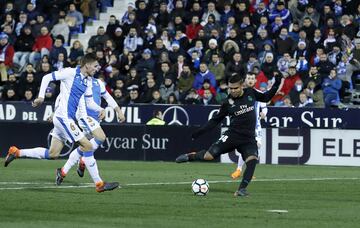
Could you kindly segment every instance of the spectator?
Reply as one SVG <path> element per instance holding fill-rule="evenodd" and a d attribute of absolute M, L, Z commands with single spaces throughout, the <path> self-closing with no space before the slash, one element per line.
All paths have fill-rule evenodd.
<path fill-rule="evenodd" d="M 135 13 L 135 8 L 136 10 L 135 4 L 133 2 L 129 2 L 127 7 L 127 11 L 124 14 L 121 19 L 121 25 L 123 25 L 128 22 L 129 22 L 130 18 L 129 20 L 129 14 L 131 13 Z"/>
<path fill-rule="evenodd" d="M 40 58 L 43 58 L 44 55 L 49 55 L 50 51 L 52 47 L 53 43 L 52 39 L 46 26 L 45 26 L 41 28 L 41 35 L 40 35 L 35 38 L 35 42 L 32 48 L 32 53 L 30 54 L 29 61 L 33 66 L 36 66 L 38 63 Z"/>
<path fill-rule="evenodd" d="M 185 97 L 187 93 L 192 87 L 194 79 L 194 77 L 192 73 L 188 64 L 184 64 L 182 68 L 183 69 L 178 79 L 178 83 L 177 83 L 179 94 L 180 100 L 183 100 Z"/>
<path fill-rule="evenodd" d="M 288 95 L 295 85 L 295 82 L 299 80 L 301 81 L 300 76 L 297 74 L 295 66 L 291 66 L 290 68 L 289 66 L 289 73 L 286 73 L 286 72 L 283 74 L 284 78 L 282 85 L 280 85 L 280 88 L 276 94 L 272 99 L 272 102 L 275 103 L 279 100 L 282 100 L 283 97 L 287 95 Z M 299 88 L 297 86 L 296 90 L 301 92 L 302 88 L 303 87 Z M 292 99 L 292 103 L 295 105 L 294 101 Z"/>
<path fill-rule="evenodd" d="M 304 87 L 304 85 L 301 79 L 299 77 L 295 82 L 295 83 L 292 89 L 290 90 L 289 95 L 291 99 L 293 105 L 294 104 L 295 106 L 299 106 L 299 101 L 300 103 L 299 97 L 300 99 L 300 95 L 303 91 Z"/>
<path fill-rule="evenodd" d="M 200 100 L 200 104 L 207 105 L 213 105 L 217 104 L 214 94 L 209 90 L 211 89 L 206 89 L 205 88 L 204 93 Z"/>
<path fill-rule="evenodd" d="M 161 29 L 167 28 L 170 21 L 170 15 L 167 10 L 167 6 L 166 2 L 162 2 L 160 3 L 159 12 L 156 18 L 156 23 L 160 28 Z"/>
<path fill-rule="evenodd" d="M 162 98 L 159 90 L 154 90 L 152 94 L 152 99 L 151 104 L 163 104 L 164 102 Z"/>
<path fill-rule="evenodd" d="M 45 21 L 45 16 L 42 14 L 38 14 L 36 17 L 36 23 L 32 25 L 32 32 L 35 38 L 36 37 L 40 35 L 41 35 L 41 28 L 43 27 L 47 27 L 48 31 L 50 27 L 50 24 L 49 23 Z"/>
<path fill-rule="evenodd" d="M 17 23 L 16 22 L 15 30 L 16 36 L 20 36 L 22 30 L 25 25 L 28 25 L 27 16 L 27 14 L 23 12 L 21 12 L 19 16 L 19 19 Z"/>
<path fill-rule="evenodd" d="M 335 69 L 331 69 L 330 72 L 329 76 L 325 78 L 322 84 L 322 86 L 324 97 L 325 107 L 338 106 L 340 105 L 340 101 L 339 92 L 341 88 L 341 80 L 337 78 L 336 71 Z"/>
<path fill-rule="evenodd" d="M 23 101 L 25 102 L 27 102 L 31 103 L 32 102 L 34 98 L 33 99 L 34 94 L 33 96 L 33 92 L 30 88 L 26 90 L 25 91 L 23 95 Z"/>
<path fill-rule="evenodd" d="M 207 62 L 205 63 L 210 63 L 212 59 L 212 55 L 214 54 L 218 54 L 221 52 L 218 49 L 218 41 L 216 39 L 212 38 L 213 39 L 210 39 L 208 43 L 210 45 L 208 45 L 209 47 L 204 53 L 203 61 Z M 219 54 L 218 57 L 220 57 Z"/>
<path fill-rule="evenodd" d="M 137 90 L 139 87 L 140 89 L 141 84 L 141 80 L 138 74 L 136 69 L 135 68 L 131 68 L 125 82 L 125 86 L 128 87 L 135 86 Z"/>
<path fill-rule="evenodd" d="M 120 53 L 123 51 L 124 47 L 124 40 L 125 38 L 123 34 L 123 29 L 122 31 L 121 27 L 117 27 L 114 32 L 113 37 L 113 39 L 116 49 L 117 52 Z"/>
<path fill-rule="evenodd" d="M 139 92 L 139 90 L 135 88 L 131 88 L 129 91 L 129 96 L 127 101 L 126 104 L 129 105 L 140 103 L 141 103 Z"/>
<path fill-rule="evenodd" d="M 47 88 L 45 92 L 45 101 L 50 102 L 55 102 L 56 98 L 55 94 L 55 90 L 50 86 L 48 87 Z"/>
<path fill-rule="evenodd" d="M 114 89 L 113 93 L 113 97 L 116 102 L 120 107 L 124 105 L 125 103 L 126 105 L 126 98 L 123 94 L 122 90 L 118 89 Z"/>
<path fill-rule="evenodd" d="M 92 48 L 93 49 L 103 49 L 106 41 L 107 39 L 108 41 L 109 37 L 106 33 L 105 35 L 105 30 L 103 26 L 99 26 L 97 30 L 97 34 L 92 36 L 91 37 L 88 43 L 88 47 Z"/>
<path fill-rule="evenodd" d="M 201 88 L 203 84 L 205 79 L 207 79 L 210 81 L 210 85 L 215 88 L 216 88 L 216 82 L 215 75 L 211 72 L 209 71 L 206 63 L 202 62 L 200 65 L 200 72 L 196 74 L 193 84 L 193 88 L 197 89 L 196 90 Z"/>
<path fill-rule="evenodd" d="M 273 74 L 276 70 L 276 66 L 275 64 L 274 57 L 273 53 L 270 52 L 266 54 L 265 58 L 265 62 L 262 64 L 261 69 L 265 75 L 268 79 L 272 79 Z"/>
<path fill-rule="evenodd" d="M 70 52 L 69 56 L 67 60 L 69 62 L 70 66 L 74 67 L 75 66 L 79 64 L 82 56 L 84 56 L 83 46 L 79 40 L 75 40 L 71 48 L 70 47 Z"/>
<path fill-rule="evenodd" d="M 109 22 L 106 28 L 106 33 L 111 39 L 115 40 L 115 30 L 118 28 L 120 28 L 121 30 L 120 23 L 117 19 L 115 15 L 111 15 L 109 21 Z"/>
<path fill-rule="evenodd" d="M 148 78 L 146 81 L 146 83 L 143 88 L 143 93 L 141 95 L 141 101 L 144 103 L 150 103 L 152 100 L 152 95 L 155 90 L 159 90 L 158 89 L 156 85 L 156 83 L 154 79 L 155 78 Z"/>
<path fill-rule="evenodd" d="M 150 15 L 151 15 L 151 11 L 147 6 L 145 0 L 139 0 L 138 3 L 138 7 L 135 11 L 136 15 L 136 18 L 142 28 L 146 25 L 147 22 Z"/>
<path fill-rule="evenodd" d="M 142 81 L 145 80 L 146 74 L 149 71 L 153 71 L 155 66 L 155 62 L 153 58 L 151 56 L 151 50 L 149 49 L 145 49 L 143 52 L 142 57 L 137 63 L 135 67 Z"/>
<path fill-rule="evenodd" d="M 235 16 L 235 12 L 234 11 L 231 7 L 231 3 L 230 1 L 226 1 L 224 4 L 224 10 L 220 17 L 220 21 L 221 25 L 223 25 L 227 23 L 228 22 L 228 18 L 233 17 Z"/>
<path fill-rule="evenodd" d="M 155 75 L 156 83 L 159 86 L 164 83 L 165 78 L 167 77 L 171 77 L 172 79 L 172 81 L 174 81 L 176 77 L 171 74 L 170 69 L 170 64 L 168 62 L 165 62 L 161 63 L 161 71 Z"/>
<path fill-rule="evenodd" d="M 225 66 L 221 61 L 220 63 L 220 58 L 218 53 L 213 53 L 212 55 L 210 64 L 208 66 L 209 70 L 215 75 L 215 78 L 217 82 L 218 85 L 220 81 L 225 80 Z"/>
<path fill-rule="evenodd" d="M 191 24 L 187 25 L 186 28 L 186 35 L 190 42 L 194 39 L 198 38 L 197 37 L 198 31 L 203 28 L 203 26 L 199 24 L 199 19 L 197 15 L 193 16 L 191 20 Z"/>
<path fill-rule="evenodd" d="M 136 19 L 136 17 L 135 12 L 130 12 L 128 16 L 128 21 L 127 19 L 123 25 L 122 23 L 122 27 L 124 34 L 128 34 L 130 30 L 130 28 L 135 28 L 137 32 L 138 31 L 140 30 L 140 26 Z"/>
<path fill-rule="evenodd" d="M 163 115 L 161 111 L 159 110 L 155 110 L 153 113 L 153 117 L 145 124 L 148 125 L 165 125 L 166 123 L 163 119 Z"/>
<path fill-rule="evenodd" d="M 231 77 L 233 73 L 237 73 L 241 75 L 245 75 L 246 71 L 246 69 L 242 61 L 242 56 L 240 52 L 235 52 L 237 53 L 234 53 L 232 61 L 231 61 L 226 64 L 225 73 L 225 77 L 226 81 Z"/>
<path fill-rule="evenodd" d="M 25 12 L 26 13 L 28 18 L 28 23 L 29 21 L 30 25 L 34 25 L 36 22 L 37 15 L 40 13 L 35 9 L 35 6 L 32 1 L 28 2 L 26 7 Z"/>
<path fill-rule="evenodd" d="M 285 4 L 284 2 L 279 0 L 276 5 L 276 8 L 271 11 L 269 15 L 269 17 L 270 21 L 274 21 L 277 16 L 280 16 L 285 26 L 287 26 L 290 24 L 291 20 L 291 15 L 289 10 L 285 8 Z"/>
<path fill-rule="evenodd" d="M 178 98 L 176 97 L 175 93 L 171 93 L 168 97 L 166 101 L 166 104 L 174 105 L 179 104 Z"/>
<path fill-rule="evenodd" d="M 138 35 L 135 27 L 131 27 L 129 31 L 129 34 L 125 37 L 124 44 L 124 48 L 126 48 L 131 52 L 136 52 L 140 51 L 143 45 L 143 39 L 139 36 Z"/>
<path fill-rule="evenodd" d="M 186 96 L 184 100 L 184 104 L 200 104 L 200 100 L 199 96 L 194 88 L 193 88 L 191 89 L 190 89 Z"/>
<path fill-rule="evenodd" d="M 311 80 L 310 80 L 307 85 L 307 86 L 303 91 L 309 98 L 313 104 L 313 107 L 319 108 L 323 108 L 325 107 L 324 102 L 323 92 L 320 87 L 316 87 L 316 85 L 315 81 Z"/>
<path fill-rule="evenodd" d="M 276 38 L 275 47 L 276 51 L 281 57 L 284 53 L 288 53 L 292 54 L 293 53 L 294 41 L 288 36 L 288 32 L 287 28 L 281 28 L 280 34 L 278 38 Z"/>
<path fill-rule="evenodd" d="M 16 41 L 14 47 L 16 51 L 13 60 L 14 65 L 20 70 L 17 71 L 21 72 L 23 71 L 28 62 L 29 56 L 32 50 L 35 40 L 31 33 L 31 29 L 29 26 L 25 26 L 22 31 L 21 34 Z"/>
<path fill-rule="evenodd" d="M 203 83 L 201 88 L 197 90 L 197 94 L 198 93 L 200 97 L 204 97 L 204 94 L 205 90 L 208 90 L 213 94 L 214 98 L 216 94 L 216 90 L 212 85 L 211 87 L 210 80 L 206 79 L 205 79 Z"/>
<path fill-rule="evenodd" d="M 79 33 L 77 32 L 82 32 L 82 25 L 84 22 L 83 16 L 82 13 L 76 10 L 75 4 L 71 3 L 69 6 L 69 10 L 68 11 L 65 20 L 69 26 L 70 32 L 74 32 Z"/>
<path fill-rule="evenodd" d="M 164 81 L 165 82 L 161 84 L 159 89 L 161 96 L 161 97 L 164 101 L 168 101 L 167 100 L 170 95 L 171 94 L 175 94 L 178 100 L 179 95 L 175 85 L 173 81 L 173 77 L 172 77 L 168 75 L 168 76 L 165 77 Z"/>
<path fill-rule="evenodd" d="M 50 62 L 51 64 L 55 64 L 58 60 L 58 56 L 61 52 L 64 56 L 65 61 L 67 61 L 67 50 L 63 47 L 64 41 L 64 37 L 63 37 L 60 35 L 55 38 L 54 44 L 49 54 Z"/>
<path fill-rule="evenodd" d="M 180 76 L 183 69 L 183 66 L 185 62 L 185 57 L 183 55 L 179 55 L 177 59 L 177 62 L 172 65 L 171 71 L 174 75 L 175 80 L 178 80 Z M 164 61 L 169 61 L 168 56 L 169 55 L 165 55 L 167 56 L 167 59 L 163 61 L 166 62 Z M 164 53 L 166 53 L 165 51 Z"/>
<path fill-rule="evenodd" d="M 7 72 L 8 78 L 6 82 L 4 83 L 3 90 L 4 94 L 6 94 L 8 89 L 13 89 L 17 94 L 17 92 L 19 88 L 19 83 L 16 77 L 15 72 L 11 69 L 10 68 Z"/>
<path fill-rule="evenodd" d="M 58 20 L 58 23 L 54 25 L 51 31 L 51 33 L 53 37 L 58 37 L 56 36 L 61 35 L 64 39 L 64 44 L 68 44 L 70 31 L 69 27 L 65 20 L 65 17 L 61 16 L 60 16 Z"/>
<path fill-rule="evenodd" d="M 53 64 L 53 69 L 56 70 L 61 70 L 67 67 L 70 67 L 70 65 L 67 61 L 64 53 L 59 53 L 57 59 Z"/>
<path fill-rule="evenodd" d="M 7 81 L 8 77 L 7 72 L 8 70 L 13 64 L 14 49 L 12 45 L 8 42 L 8 35 L 4 33 L 0 33 L 0 68 L 1 80 L 1 84 L 6 81 Z"/>

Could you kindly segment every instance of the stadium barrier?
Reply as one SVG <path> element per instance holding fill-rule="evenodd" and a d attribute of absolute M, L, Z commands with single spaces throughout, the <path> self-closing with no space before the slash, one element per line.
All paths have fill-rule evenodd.
<path fill-rule="evenodd" d="M 265 164 L 330 165 L 347 166 L 360 166 L 360 130 L 322 129 L 300 128 L 268 128 L 263 130 L 262 145 L 259 151 L 260 159 L 260 163 Z M 191 133 L 197 127 L 187 126 L 157 126 L 135 125 L 102 125 L 107 135 L 107 139 L 97 151 L 95 156 L 99 159 L 112 160 L 135 160 L 152 161 L 156 160 L 167 161 L 173 161 L 180 154 L 191 151 L 196 151 L 203 148 L 208 148 L 213 142 L 219 138 L 220 132 L 220 128 L 217 128 L 203 135 L 196 141 L 191 141 Z M 30 148 L 38 146 L 47 147 L 51 139 L 50 132 L 52 129 L 52 125 L 48 123 L 6 123 L 2 122 L 0 125 L 0 146 L 3 158 L 6 154 L 6 149 L 10 146 L 15 144 L 23 148 Z M 238 156 L 238 152 L 233 152 L 221 156 L 220 161 L 226 163 L 237 162 Z M 75 145 L 67 144 L 62 152 L 62 156 L 66 157 L 72 150 Z M 223 132 L 227 128 L 221 128 Z"/>
<path fill-rule="evenodd" d="M 184 153 L 209 147 L 211 143 L 219 138 L 220 128 L 217 128 L 203 136 L 199 137 L 199 141 L 193 142 L 191 138 L 191 133 L 197 128 L 188 126 L 157 126 L 135 125 L 102 125 L 107 136 L 106 140 L 96 152 L 96 159 L 117 160 L 137 160 L 152 161 L 156 160 L 165 161 L 174 161 L 177 156 Z M 0 123 L 0 147 L 2 152 L 1 157 L 6 156 L 6 150 L 12 145 L 16 145 L 21 148 L 48 147 L 51 139 L 50 133 L 52 129 L 52 124 L 46 123 L 3 123 Z M 67 142 L 60 156 L 66 157 L 74 148 L 73 144 Z"/>
<path fill-rule="evenodd" d="M 265 164 L 279 164 L 314 165 L 354 166 L 360 166 L 360 130 L 326 129 L 296 128 L 268 128 L 262 130 L 262 140 L 260 150 L 259 148 L 260 163 Z M 230 152 L 232 153 L 221 155 L 221 162 L 226 163 L 230 163 L 237 162 L 239 153 L 235 152 Z M 222 131 L 227 130 L 224 127 Z"/>
<path fill-rule="evenodd" d="M 322 128 L 331 129 L 335 128 L 348 129 L 360 129 L 360 118 L 355 118 L 360 115 L 360 109 L 330 109 L 308 108 L 291 108 L 269 107 L 267 118 L 262 122 L 262 126 L 266 128 L 277 128 L 281 127 L 290 128 Z M 154 110 L 159 110 L 163 112 L 165 121 L 170 125 L 201 125 L 207 122 L 219 109 L 218 105 L 203 106 L 201 105 L 161 105 L 140 104 L 136 105 L 132 105 L 121 107 L 127 119 L 127 124 L 145 124 L 152 116 Z M 37 108 L 31 107 L 30 103 L 18 102 L 5 103 L 5 102 L 0 105 L 0 122 L 46 122 L 48 117 L 52 115 L 54 107 L 50 104 L 45 104 Z M 103 123 L 116 123 L 116 116 L 114 112 L 111 108 L 106 108 L 106 116 Z M 228 117 L 223 123 L 226 127 L 229 123 Z"/>

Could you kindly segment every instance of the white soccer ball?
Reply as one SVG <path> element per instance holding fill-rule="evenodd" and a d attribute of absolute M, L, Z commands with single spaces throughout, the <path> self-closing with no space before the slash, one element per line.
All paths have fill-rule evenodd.
<path fill-rule="evenodd" d="M 209 192 L 209 185 L 207 181 L 203 179 L 196 179 L 192 184 L 192 192 L 195 194 L 193 195 L 204 196 Z"/>

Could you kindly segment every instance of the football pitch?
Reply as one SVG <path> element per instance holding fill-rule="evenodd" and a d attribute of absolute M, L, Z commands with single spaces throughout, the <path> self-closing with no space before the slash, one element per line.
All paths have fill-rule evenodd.
<path fill-rule="evenodd" d="M 6 168 L 3 167 L 3 159 L 0 159 L 0 227 L 34 227 L 38 228 L 47 227 L 154 227 L 309 227 L 359 227 L 360 197 L 360 175 L 359 167 L 292 166 L 258 165 L 255 174 L 256 178 L 247 189 L 251 195 L 246 198 L 234 197 L 233 192 L 238 188 L 239 180 L 233 181 L 229 176 L 236 165 L 213 163 L 195 163 L 179 164 L 162 162 L 98 161 L 101 175 L 104 180 L 121 182 L 122 188 L 109 192 L 97 193 L 87 172 L 84 178 L 77 177 L 75 169 L 71 170 L 60 188 L 54 185 L 56 168 L 62 166 L 65 161 L 16 160 Z M 198 178 L 203 178 L 209 181 L 210 191 L 206 197 L 194 196 L 191 191 L 191 182 Z"/>

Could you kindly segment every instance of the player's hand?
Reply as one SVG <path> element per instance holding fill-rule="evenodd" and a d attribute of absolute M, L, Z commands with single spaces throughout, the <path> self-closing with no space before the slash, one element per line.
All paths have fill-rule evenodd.
<path fill-rule="evenodd" d="M 105 113 L 106 115 L 105 109 L 102 109 L 99 114 L 98 116 L 100 120 L 103 120 L 105 117 Z"/>
<path fill-rule="evenodd" d="M 126 119 L 122 111 L 118 111 L 120 112 L 117 112 L 117 117 L 119 122 L 122 123 L 126 120 Z"/>
<path fill-rule="evenodd" d="M 44 98 L 39 97 L 35 99 L 32 103 L 32 107 L 37 107 L 41 105 L 44 101 Z"/>
<path fill-rule="evenodd" d="M 260 117 L 261 119 L 265 119 L 266 115 L 264 114 L 266 113 L 260 112 Z"/>
<path fill-rule="evenodd" d="M 50 123 L 51 123 L 53 122 L 53 118 L 54 114 L 52 114 L 48 119 L 47 117 L 47 121 Z"/>

